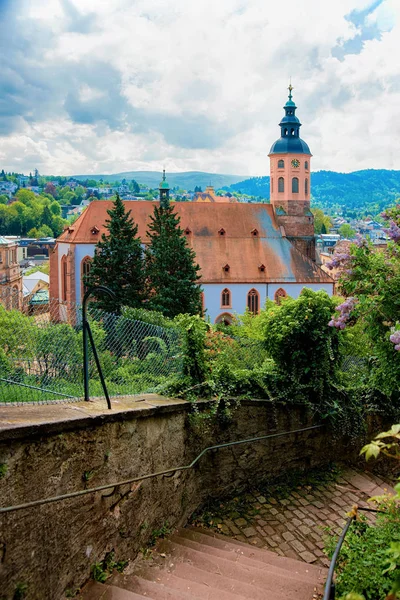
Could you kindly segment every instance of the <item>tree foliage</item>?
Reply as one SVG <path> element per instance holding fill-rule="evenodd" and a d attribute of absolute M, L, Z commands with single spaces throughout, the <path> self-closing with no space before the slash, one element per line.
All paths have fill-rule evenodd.
<path fill-rule="evenodd" d="M 149 303 L 150 308 L 161 312 L 165 315 L 172 318 L 178 314 L 185 313 L 194 315 L 201 313 L 201 290 L 197 282 L 200 278 L 198 272 L 200 268 L 195 262 L 195 253 L 188 245 L 183 230 L 179 227 L 180 219 L 169 204 L 167 207 L 155 206 L 154 213 L 150 218 L 150 223 L 148 229 L 149 245 L 146 251 L 146 268 L 147 284 L 150 296 Z"/>
<path fill-rule="evenodd" d="M 107 211 L 110 218 L 106 220 L 106 228 L 108 233 L 103 235 L 96 248 L 89 274 L 85 279 L 85 285 L 89 287 L 97 285 L 104 285 L 114 292 L 115 300 L 104 296 L 100 301 L 100 305 L 109 312 L 118 312 L 122 305 L 137 307 L 141 305 L 144 295 L 144 274 L 141 241 L 138 235 L 138 226 L 134 222 L 131 216 L 131 211 L 126 211 L 123 203 L 118 194 L 113 204 L 113 208 Z"/>

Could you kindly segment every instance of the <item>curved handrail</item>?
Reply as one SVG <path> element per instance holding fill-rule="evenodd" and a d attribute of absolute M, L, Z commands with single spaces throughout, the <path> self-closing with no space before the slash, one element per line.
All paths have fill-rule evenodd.
<path fill-rule="evenodd" d="M 334 552 L 332 556 L 324 591 L 323 600 L 335 600 L 335 583 L 333 582 L 334 572 L 339 554 L 344 541 L 345 537 L 352 522 L 357 519 L 357 515 L 358 511 L 363 511 L 377 513 L 381 513 L 385 511 L 373 509 L 368 507 L 359 507 L 358 505 L 354 505 L 352 510 L 347 519 L 340 536 Z"/>

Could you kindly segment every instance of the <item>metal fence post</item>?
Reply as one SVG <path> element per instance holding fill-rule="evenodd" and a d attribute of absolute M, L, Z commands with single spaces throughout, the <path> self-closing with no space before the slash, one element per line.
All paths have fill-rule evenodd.
<path fill-rule="evenodd" d="M 83 337 L 83 357 L 84 367 L 83 371 L 84 375 L 84 400 L 89 402 L 89 367 L 88 344 L 88 332 L 89 334 L 97 366 L 107 401 L 108 408 L 112 408 L 110 401 L 101 369 L 93 339 L 91 333 L 90 326 L 87 320 L 87 306 L 90 295 L 96 295 L 99 293 L 103 293 L 107 294 L 112 298 L 117 298 L 114 292 L 105 286 L 100 285 L 91 287 L 86 291 L 83 298 L 82 309 Z"/>

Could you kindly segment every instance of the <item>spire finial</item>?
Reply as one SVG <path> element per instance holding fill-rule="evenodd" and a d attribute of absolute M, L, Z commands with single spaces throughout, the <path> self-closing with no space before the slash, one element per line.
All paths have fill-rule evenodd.
<path fill-rule="evenodd" d="M 290 78 L 290 83 L 288 88 L 289 92 L 289 100 L 292 100 L 292 91 L 294 88 L 291 83 L 291 76 Z"/>
<path fill-rule="evenodd" d="M 166 172 L 164 167 L 163 172 L 163 181 L 167 180 L 166 179 Z"/>

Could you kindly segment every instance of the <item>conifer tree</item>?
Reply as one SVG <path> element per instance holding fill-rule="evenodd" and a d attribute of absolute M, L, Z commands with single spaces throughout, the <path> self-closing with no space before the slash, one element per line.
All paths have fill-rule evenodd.
<path fill-rule="evenodd" d="M 144 270 L 143 253 L 140 239 L 137 235 L 138 227 L 131 216 L 131 211 L 126 211 L 123 203 L 117 193 L 113 208 L 107 211 L 110 218 L 106 220 L 106 226 L 108 233 L 102 235 L 101 241 L 98 242 L 89 273 L 84 279 L 85 286 L 103 285 L 115 292 L 116 298 L 112 300 L 104 295 L 99 301 L 100 307 L 109 312 L 118 312 L 121 306 L 126 305 L 136 308 L 141 305 L 144 295 Z"/>
<path fill-rule="evenodd" d="M 188 245 L 183 230 L 179 227 L 180 219 L 168 202 L 155 207 L 148 229 L 148 236 L 150 243 L 146 251 L 146 272 L 149 295 L 149 308 L 160 311 L 166 316 L 172 318 L 181 313 L 196 314 L 201 313 L 201 290 L 197 282 L 200 277 L 198 273 L 200 267 L 195 261 L 195 253 Z"/>

